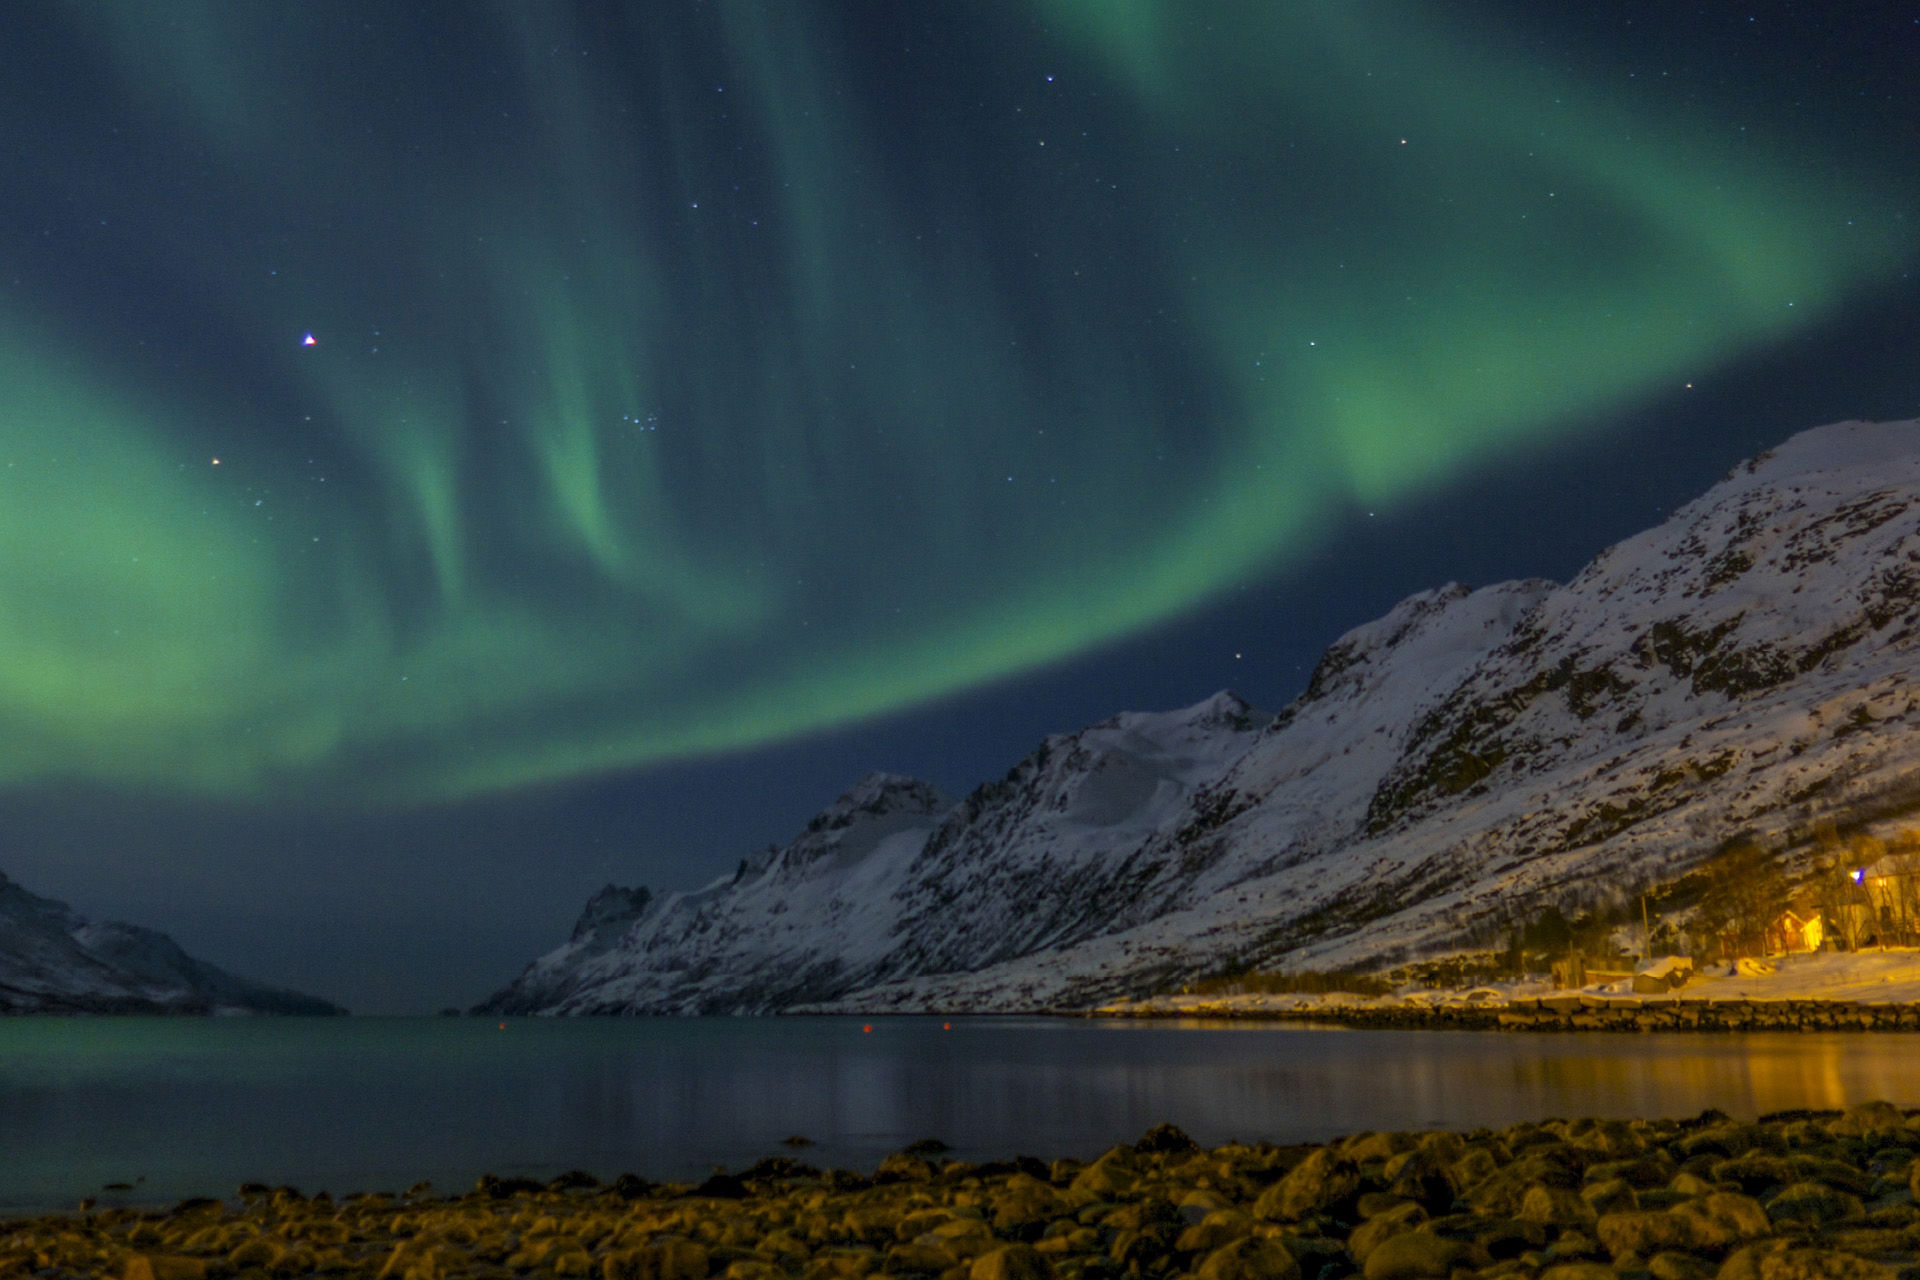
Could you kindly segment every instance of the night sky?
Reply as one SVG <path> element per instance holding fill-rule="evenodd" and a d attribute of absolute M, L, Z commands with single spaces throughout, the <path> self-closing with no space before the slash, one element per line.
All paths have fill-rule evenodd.
<path fill-rule="evenodd" d="M 1920 417 L 1920 4 L 1377 3 L 1372 0 L 708 0 L 575 3 L 10 0 L 0 48 L 0 871 L 83 912 L 165 928 L 197 956 L 377 1013 L 471 1004 L 553 944 L 602 882 L 689 889 L 801 825 L 870 768 L 918 774 L 960 795 L 1057 731 L 1230 688 L 1277 710 L 1335 636 L 1422 587 L 1572 571 L 1793 431 L 1846 417 Z"/>

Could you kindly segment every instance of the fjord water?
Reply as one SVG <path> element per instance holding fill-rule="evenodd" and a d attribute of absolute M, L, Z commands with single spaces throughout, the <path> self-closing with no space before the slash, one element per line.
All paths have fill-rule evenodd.
<path fill-rule="evenodd" d="M 0 1021 L 0 1211 L 69 1207 L 86 1195 L 105 1203 L 159 1203 L 190 1195 L 228 1196 L 245 1180 L 331 1191 L 400 1190 L 425 1179 L 447 1194 L 468 1189 L 482 1172 L 543 1178 L 578 1167 L 607 1180 L 627 1170 L 656 1180 L 691 1179 L 778 1153 L 863 1171 L 915 1139 L 939 1137 L 961 1158 L 1090 1155 L 1169 1120 L 1202 1141 L 1310 1141 L 1366 1129 L 1463 1128 L 1554 1116 L 1688 1116 L 1713 1106 L 1740 1117 L 1873 1099 L 1920 1103 L 1920 1037 L 1902 1034 L 1588 1035 L 1357 1031 L 1282 1025 L 1108 1022 L 1055 1019 L 841 1019 L 190 1019 L 26 1017 Z M 780 1141 L 797 1133 L 815 1145 L 791 1152 Z"/>

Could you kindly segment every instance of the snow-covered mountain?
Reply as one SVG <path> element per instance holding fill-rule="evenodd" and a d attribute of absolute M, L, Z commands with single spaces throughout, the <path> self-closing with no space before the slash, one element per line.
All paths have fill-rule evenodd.
<path fill-rule="evenodd" d="M 255 984 L 188 955 L 165 934 L 121 922 L 91 922 L 75 914 L 66 904 L 34 895 L 0 874 L 0 1013 L 341 1014 L 347 1011 L 318 998 Z"/>
<path fill-rule="evenodd" d="M 1046 742 L 1005 776 L 952 805 L 922 782 L 874 774 L 821 814 L 795 842 L 692 894 L 603 890 L 571 938 L 481 1007 L 495 1013 L 1073 1008 L 1239 959 L 1306 967 L 1359 964 L 1444 948 L 1475 926 L 1597 883 L 1642 884 L 1672 879 L 1739 831 L 1787 848 L 1823 819 L 1857 820 L 1920 806 L 1916 625 L 1920 620 L 1920 423 L 1850 423 L 1808 431 L 1743 466 L 1661 525 L 1607 550 L 1564 587 L 1541 580 L 1425 591 L 1330 646 L 1299 699 L 1271 717 L 1225 692 L 1182 712 L 1126 715 Z"/>

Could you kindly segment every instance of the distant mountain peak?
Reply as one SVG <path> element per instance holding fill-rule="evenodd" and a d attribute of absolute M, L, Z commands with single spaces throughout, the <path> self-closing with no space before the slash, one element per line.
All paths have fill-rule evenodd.
<path fill-rule="evenodd" d="M 346 1010 L 317 998 L 252 982 L 188 955 L 166 934 L 122 922 L 92 922 L 76 914 L 64 903 L 34 895 L 0 873 L 0 1013 L 124 1013 L 201 1014 L 208 1013 L 341 1014 Z"/>
<path fill-rule="evenodd" d="M 643 914 L 652 900 L 652 893 L 644 887 L 626 888 L 608 884 L 591 896 L 571 931 L 569 943 L 603 947 L 610 944 L 622 931 Z"/>
<path fill-rule="evenodd" d="M 880 771 L 869 773 L 808 822 L 806 832 L 813 833 L 842 830 L 865 818 L 876 818 L 899 813 L 937 814 L 951 804 L 936 786 L 907 776 Z"/>

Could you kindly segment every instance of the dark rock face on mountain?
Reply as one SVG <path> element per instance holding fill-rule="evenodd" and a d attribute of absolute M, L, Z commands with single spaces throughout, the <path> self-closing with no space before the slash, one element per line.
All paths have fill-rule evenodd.
<path fill-rule="evenodd" d="M 165 934 L 125 923 L 86 921 L 61 902 L 35 896 L 0 874 L 0 1013 L 197 1014 L 270 1014 L 333 1015 L 347 1011 L 318 998 L 255 984 L 190 956 Z"/>
<path fill-rule="evenodd" d="M 551 1013 L 1072 1008 L 1240 959 L 1323 968 L 1446 948 L 1467 929 L 1580 885 L 1645 883 L 1675 877 L 1738 831 L 1787 848 L 1823 819 L 1867 820 L 1920 805 L 1920 629 L 1920 424 L 1843 423 L 1804 433 L 1741 468 L 1661 525 L 1607 550 L 1565 586 L 1538 580 L 1422 592 L 1331 645 L 1296 702 L 1269 717 L 1226 692 L 1178 713 L 1130 714 L 1046 742 L 1005 776 L 952 805 L 921 782 L 874 774 L 821 814 L 800 837 L 697 892 L 642 900 L 630 918 L 576 934 L 481 1008 Z"/>

